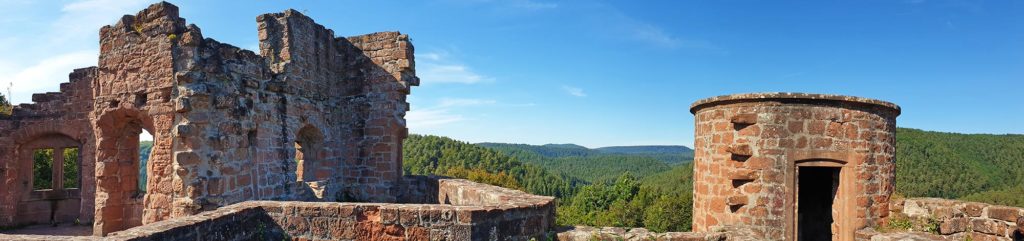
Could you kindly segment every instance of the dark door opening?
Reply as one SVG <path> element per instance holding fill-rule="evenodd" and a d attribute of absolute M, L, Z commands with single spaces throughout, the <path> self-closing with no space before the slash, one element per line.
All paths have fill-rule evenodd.
<path fill-rule="evenodd" d="M 840 168 L 832 167 L 799 167 L 798 174 L 798 236 L 797 240 L 817 241 L 820 240 L 832 240 L 832 232 L 831 227 L 834 220 L 832 209 L 839 183 L 839 174 Z"/>

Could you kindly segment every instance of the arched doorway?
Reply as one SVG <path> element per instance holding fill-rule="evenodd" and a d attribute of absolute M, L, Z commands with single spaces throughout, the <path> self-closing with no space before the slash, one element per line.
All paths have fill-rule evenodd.
<path fill-rule="evenodd" d="M 141 116 L 134 112 L 124 111 L 112 111 L 97 119 L 96 184 L 96 217 L 94 225 L 94 234 L 101 235 L 142 225 L 146 199 L 147 188 L 146 177 L 141 173 L 150 173 L 147 166 L 142 163 L 142 156 L 140 152 L 141 140 L 145 133 L 152 133 L 152 122 L 147 116 Z M 153 140 L 159 142 L 159 137 Z M 160 144 L 155 142 L 151 145 Z"/>

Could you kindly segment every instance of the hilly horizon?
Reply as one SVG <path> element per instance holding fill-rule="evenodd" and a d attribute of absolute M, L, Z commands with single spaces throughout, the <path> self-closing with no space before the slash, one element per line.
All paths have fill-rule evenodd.
<path fill-rule="evenodd" d="M 644 146 L 632 146 L 597 148 L 592 149 L 572 144 L 529 145 L 488 142 L 473 144 L 445 137 L 414 135 L 407 138 L 406 169 L 408 174 L 448 174 L 453 176 L 558 197 L 559 201 L 558 224 L 581 224 L 599 226 L 644 227 L 657 231 L 689 231 L 692 200 L 692 159 L 671 163 L 657 158 L 652 152 L 663 151 L 676 156 L 685 149 L 670 145 L 666 150 Z M 1024 166 L 1018 165 L 1024 158 L 1024 134 L 965 134 L 931 131 L 909 128 L 898 128 L 896 134 L 897 150 L 896 167 L 897 177 L 895 195 L 907 197 L 933 197 L 964 200 L 1014 206 L 1024 206 Z M 424 147 L 426 143 L 448 147 L 439 152 Z M 665 212 L 645 212 L 642 207 L 655 206 Z M 441 170 L 446 166 L 457 171 Z M 671 219 L 671 222 L 656 222 Z"/>

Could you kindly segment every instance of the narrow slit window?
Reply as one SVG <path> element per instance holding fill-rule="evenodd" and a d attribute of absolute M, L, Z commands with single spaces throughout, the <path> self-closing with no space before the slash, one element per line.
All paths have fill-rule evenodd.
<path fill-rule="evenodd" d="M 139 164 L 137 184 L 139 194 L 148 192 L 146 187 L 148 178 L 146 169 L 153 145 L 152 137 L 147 131 L 140 135 L 139 152 Z"/>
<path fill-rule="evenodd" d="M 33 151 L 33 190 L 53 189 L 53 149 L 37 149 Z"/>
<path fill-rule="evenodd" d="M 79 181 L 80 181 L 79 174 L 80 170 L 79 161 L 79 148 L 65 148 L 63 158 L 64 156 L 63 171 L 63 180 L 64 188 L 80 188 Z"/>

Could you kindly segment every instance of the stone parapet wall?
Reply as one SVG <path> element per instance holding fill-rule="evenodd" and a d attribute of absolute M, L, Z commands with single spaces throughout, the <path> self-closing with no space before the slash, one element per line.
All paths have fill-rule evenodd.
<path fill-rule="evenodd" d="M 635 228 L 605 227 L 601 228 L 585 226 L 575 226 L 557 233 L 557 241 L 593 241 L 597 240 L 604 241 L 647 241 L 651 240 L 666 241 L 722 241 L 727 240 L 725 233 L 717 232 L 704 233 L 694 232 L 670 232 L 660 233 L 652 232 L 644 228 Z"/>
<path fill-rule="evenodd" d="M 995 205 L 983 203 L 933 198 L 911 198 L 909 199 L 892 201 L 890 209 L 892 213 L 889 222 L 909 222 L 912 230 L 918 231 L 917 233 L 901 231 L 874 235 L 870 240 L 876 240 L 875 235 L 879 238 L 886 237 L 914 235 L 921 237 L 927 237 L 931 240 L 964 240 L 964 236 L 969 236 L 973 240 L 1011 240 L 1024 237 L 1017 229 L 1016 220 L 1024 215 L 1024 208 Z M 930 234 L 919 232 L 921 231 L 935 231 Z M 870 229 L 861 233 L 872 233 Z"/>
<path fill-rule="evenodd" d="M 375 240 L 528 240 L 545 240 L 549 229 L 554 225 L 555 205 L 553 198 L 533 195 L 518 191 L 463 180 L 412 176 L 405 180 L 418 180 L 420 185 L 430 189 L 430 182 L 436 183 L 435 196 L 447 198 L 452 204 L 403 204 L 275 201 L 248 201 L 193 215 L 161 221 L 109 234 L 104 240 Z M 73 237 L 17 235 L 0 235 L 0 240 L 59 240 Z"/>

